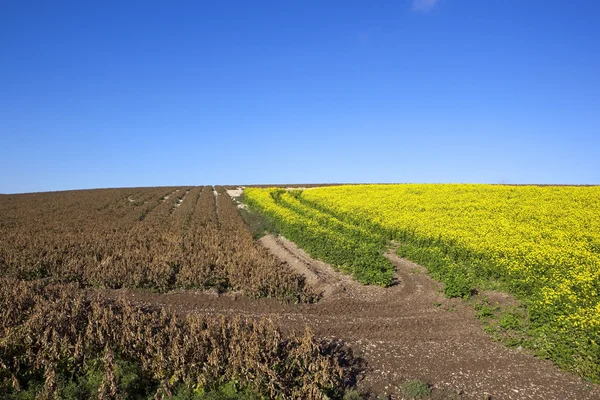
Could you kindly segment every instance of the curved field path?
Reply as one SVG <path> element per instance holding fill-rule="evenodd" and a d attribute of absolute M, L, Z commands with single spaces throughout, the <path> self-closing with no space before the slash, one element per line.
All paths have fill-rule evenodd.
<path fill-rule="evenodd" d="M 536 358 L 527 351 L 509 348 L 492 340 L 483 330 L 481 324 L 475 317 L 473 309 L 461 300 L 446 299 L 441 292 L 441 285 L 430 278 L 422 267 L 391 254 L 387 255 L 397 268 L 397 284 L 388 288 L 364 286 L 335 271 L 327 264 L 314 260 L 294 244 L 281 237 L 266 236 L 260 241 L 265 247 L 295 270 L 304 274 L 311 285 L 324 296 L 317 304 L 287 304 L 271 299 L 250 299 L 236 294 L 220 295 L 204 292 L 187 291 L 157 294 L 128 290 L 102 291 L 108 297 L 122 297 L 135 303 L 162 306 L 183 315 L 196 312 L 268 317 L 280 325 L 283 330 L 304 330 L 306 325 L 310 326 L 319 337 L 343 339 L 367 364 L 367 369 L 358 387 L 399 399 L 404 397 L 398 387 L 408 379 L 417 379 L 430 383 L 433 387 L 432 399 L 528 399 L 587 400 L 600 399 L 600 386 L 584 382 L 577 376 L 560 370 L 549 361 Z"/>

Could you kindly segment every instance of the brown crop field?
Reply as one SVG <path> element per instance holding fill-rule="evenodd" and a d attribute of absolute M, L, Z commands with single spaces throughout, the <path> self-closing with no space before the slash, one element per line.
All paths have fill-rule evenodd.
<path fill-rule="evenodd" d="M 125 189 L 113 189 L 7 196 L 0 202 L 0 230 L 3 239 L 0 245 L 0 263 L 3 275 L 27 280 L 45 278 L 65 282 L 78 282 L 82 285 L 105 288 L 137 288 L 152 289 L 163 292 L 177 288 L 194 289 L 214 288 L 219 291 L 241 291 L 248 295 L 258 297 L 282 297 L 298 301 L 311 301 L 314 296 L 304 284 L 303 277 L 289 272 L 277 259 L 255 243 L 234 206 L 227 196 L 218 196 L 211 186 L 200 187 Z"/>
<path fill-rule="evenodd" d="M 509 348 L 487 334 L 472 305 L 463 299 L 444 297 L 442 284 L 432 279 L 423 267 L 397 256 L 393 242 L 383 255 L 393 268 L 391 283 L 384 286 L 362 284 L 324 262 L 316 259 L 275 231 L 257 238 L 262 216 L 242 206 L 243 196 L 232 200 L 227 191 L 235 186 L 175 187 L 101 189 L 0 196 L 0 399 L 145 399 L 149 398 L 202 399 L 377 399 L 557 399 L 590 400 L 600 398 L 600 388 L 522 348 Z M 512 306 L 516 300 L 501 293 L 484 293 L 500 307 Z M 309 187 L 305 185 L 282 185 L 286 187 Z"/>
<path fill-rule="evenodd" d="M 60 285 L 25 282 L 1 278 L 0 299 L 4 306 L 0 312 L 1 355 L 0 392 L 8 397 L 23 388 L 29 395 L 45 398 L 62 398 L 76 392 L 79 397 L 118 398 L 132 389 L 159 397 L 168 396 L 175 390 L 184 391 L 191 388 L 206 390 L 232 381 L 272 397 L 277 396 L 318 399 L 324 392 L 335 396 L 349 377 L 332 353 L 341 354 L 334 343 L 319 343 L 310 332 L 284 337 L 269 321 L 196 315 L 183 319 L 159 310 L 131 306 L 124 302 L 89 298 L 73 284 Z M 84 374 L 97 376 L 96 382 L 67 382 L 63 379 Z"/>

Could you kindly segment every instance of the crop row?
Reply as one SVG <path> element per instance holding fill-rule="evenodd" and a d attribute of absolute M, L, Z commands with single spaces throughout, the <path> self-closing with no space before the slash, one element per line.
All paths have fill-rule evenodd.
<path fill-rule="evenodd" d="M 279 232 L 289 239 L 295 242 L 313 256 L 329 263 L 336 268 L 352 275 L 359 281 L 366 284 L 375 284 L 385 286 L 391 284 L 394 272 L 394 267 L 383 255 L 387 242 L 382 236 L 354 224 L 343 221 L 330 214 L 318 210 L 309 206 L 301 201 L 301 191 L 292 191 L 275 188 L 266 189 L 246 188 L 244 192 L 244 199 L 250 207 L 263 213 L 277 228 Z"/>
<path fill-rule="evenodd" d="M 40 281 L 29 282 L 8 278 L 0 278 L 0 377 L 0 397 L 10 399 L 25 398 L 56 399 L 95 398 L 104 399 L 127 398 L 164 398 L 174 395 L 178 398 L 201 398 L 205 395 L 226 388 L 229 393 L 253 394 L 252 398 L 313 399 L 340 398 L 347 385 L 354 381 L 357 371 L 352 353 L 337 342 L 318 342 L 311 332 L 284 335 L 268 321 L 239 318 L 227 319 L 222 316 L 191 315 L 183 319 L 162 310 L 132 306 L 122 300 L 113 301 L 87 297 L 75 284 L 45 284 Z"/>
<path fill-rule="evenodd" d="M 292 272 L 255 242 L 224 188 L 201 187 L 120 189 L 112 189 L 3 196 L 0 201 L 0 275 L 28 280 L 47 278 L 57 281 L 78 282 L 82 285 L 109 288 L 145 288 L 165 291 L 177 288 L 191 288 L 244 291 L 248 295 L 259 297 L 279 297 L 297 301 L 310 301 L 315 297 L 305 285 L 303 277 Z"/>

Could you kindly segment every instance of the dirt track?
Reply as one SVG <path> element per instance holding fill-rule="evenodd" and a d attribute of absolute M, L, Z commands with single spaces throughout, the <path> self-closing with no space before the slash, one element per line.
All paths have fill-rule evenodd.
<path fill-rule="evenodd" d="M 309 324 L 319 337 L 344 339 L 367 363 L 368 368 L 360 387 L 402 398 L 396 387 L 408 379 L 419 379 L 433 385 L 435 398 L 486 399 L 530 399 L 585 400 L 600 399 L 600 386 L 586 383 L 574 375 L 561 371 L 550 362 L 535 358 L 527 352 L 508 348 L 491 340 L 484 332 L 472 309 L 461 301 L 446 299 L 440 292 L 440 284 L 432 280 L 421 267 L 389 253 L 388 257 L 397 266 L 398 284 L 388 288 L 364 286 L 335 271 L 327 264 L 314 260 L 292 243 L 282 238 L 267 236 L 260 240 L 271 252 L 307 277 L 307 281 L 317 290 L 323 293 L 323 299 L 317 304 L 286 304 L 270 299 L 255 300 L 233 294 L 220 296 L 204 292 L 176 292 L 162 295 L 125 290 L 107 291 L 110 297 L 124 297 L 137 303 L 160 305 L 182 314 L 194 312 L 229 314 L 268 317 L 281 325 L 282 329 L 302 330 Z"/>

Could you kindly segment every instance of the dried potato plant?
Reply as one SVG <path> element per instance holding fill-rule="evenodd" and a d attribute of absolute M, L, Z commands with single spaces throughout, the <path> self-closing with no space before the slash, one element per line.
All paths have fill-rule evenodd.
<path fill-rule="evenodd" d="M 110 288 L 146 288 L 163 292 L 177 288 L 216 289 L 220 291 L 240 291 L 252 297 L 276 297 L 298 302 L 313 302 L 317 297 L 305 284 L 304 278 L 283 265 L 256 243 L 224 188 L 200 187 L 173 187 L 126 189 L 110 189 L 2 196 L 0 202 L 0 275 L 29 280 L 45 278 L 62 282 L 78 282 L 83 285 Z"/>
<path fill-rule="evenodd" d="M 182 319 L 161 309 L 134 307 L 123 301 L 111 301 L 88 297 L 74 284 L 43 284 L 39 282 L 25 282 L 3 277 L 0 281 L 0 355 L 0 395 L 7 396 L 28 388 L 32 381 L 42 381 L 38 395 L 42 398 L 58 398 L 66 389 L 65 379 L 76 381 L 88 372 L 90 364 L 100 362 L 101 381 L 97 393 L 99 398 L 118 398 L 124 395 L 121 365 L 124 361 L 134 364 L 157 397 L 171 393 L 176 387 L 184 387 L 196 392 L 213 389 L 233 382 L 241 388 L 248 388 L 267 397 L 320 399 L 341 396 L 346 386 L 355 380 L 357 372 L 355 360 L 348 350 L 342 350 L 338 344 L 317 341 L 310 331 L 285 337 L 267 320 L 255 320 L 238 317 L 229 320 L 222 316 L 191 315 Z"/>

